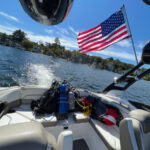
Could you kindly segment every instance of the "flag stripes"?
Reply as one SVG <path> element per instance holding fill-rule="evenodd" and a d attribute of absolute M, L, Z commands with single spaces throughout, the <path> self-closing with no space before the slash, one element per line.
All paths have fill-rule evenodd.
<path fill-rule="evenodd" d="M 109 18 L 101 24 L 89 30 L 85 31 L 81 33 L 79 33 L 78 38 L 77 38 L 79 46 L 80 52 L 85 53 L 93 51 L 99 51 L 104 49 L 108 47 L 113 44 L 125 39 L 130 38 L 130 35 L 127 27 L 125 21 L 124 16 L 122 12 L 122 10 L 119 11 L 115 13 Z"/>

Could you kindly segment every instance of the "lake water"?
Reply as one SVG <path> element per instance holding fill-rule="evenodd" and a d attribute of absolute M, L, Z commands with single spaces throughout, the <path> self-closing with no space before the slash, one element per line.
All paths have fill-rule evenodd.
<path fill-rule="evenodd" d="M 86 65 L 77 64 L 65 61 L 66 60 L 51 58 L 53 57 L 46 56 L 39 54 L 23 51 L 16 49 L 10 47 L 0 46 L 0 87 L 15 86 L 29 85 L 33 85 L 50 86 L 53 79 L 66 80 L 67 80 L 75 87 L 84 89 L 96 92 L 100 92 L 108 85 L 112 82 L 115 76 L 119 76 L 118 74 L 106 71 L 105 70 L 95 69 Z M 125 97 L 130 100 L 137 101 L 150 105 L 150 82 L 141 80 L 136 83 L 129 88 L 125 93 Z"/>

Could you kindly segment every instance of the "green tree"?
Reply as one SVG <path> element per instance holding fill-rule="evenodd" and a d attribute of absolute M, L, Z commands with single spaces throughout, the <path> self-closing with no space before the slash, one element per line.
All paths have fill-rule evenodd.
<path fill-rule="evenodd" d="M 59 38 L 57 36 L 55 39 L 55 44 L 60 45 L 61 44 Z"/>
<path fill-rule="evenodd" d="M 28 49 L 28 50 L 34 47 L 34 43 L 28 40 L 23 40 L 21 44 L 24 48 Z"/>
<path fill-rule="evenodd" d="M 51 45 L 53 44 L 46 42 L 45 45 L 46 47 L 51 48 Z"/>
<path fill-rule="evenodd" d="M 17 30 L 13 32 L 12 36 L 12 40 L 15 42 L 20 43 L 24 40 L 26 39 L 26 35 L 23 31 L 19 30 Z"/>
<path fill-rule="evenodd" d="M 111 61 L 115 60 L 111 57 L 106 59 L 109 61 Z"/>
<path fill-rule="evenodd" d="M 95 57 L 94 61 L 97 65 L 98 64 L 102 62 L 102 59 L 99 57 Z"/>
<path fill-rule="evenodd" d="M 43 41 L 41 39 L 38 43 L 39 45 L 43 47 L 44 45 Z"/>
<path fill-rule="evenodd" d="M 2 34 L 0 40 L 1 38 L 1 42 L 6 42 L 7 40 L 7 35 L 4 33 Z"/>

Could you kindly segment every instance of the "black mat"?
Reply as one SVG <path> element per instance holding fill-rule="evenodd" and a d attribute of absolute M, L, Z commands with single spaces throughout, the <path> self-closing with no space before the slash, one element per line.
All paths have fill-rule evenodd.
<path fill-rule="evenodd" d="M 85 140 L 83 139 L 76 139 L 78 140 L 74 140 L 73 143 L 73 150 L 89 150 L 89 148 Z"/>

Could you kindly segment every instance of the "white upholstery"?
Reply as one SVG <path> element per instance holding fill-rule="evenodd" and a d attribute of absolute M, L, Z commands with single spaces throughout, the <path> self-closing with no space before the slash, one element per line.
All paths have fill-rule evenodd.
<path fill-rule="evenodd" d="M 129 118 L 126 118 L 121 121 L 120 126 L 120 141 L 122 150 L 127 150 L 125 149 L 132 150 L 149 150 L 150 148 L 150 140 L 149 142 L 150 136 L 150 114 L 149 112 L 144 110 L 137 109 L 132 111 L 129 114 Z"/>
<path fill-rule="evenodd" d="M 72 150 L 73 146 L 73 140 L 72 131 L 67 130 L 62 132 L 61 132 L 59 136 L 58 135 L 57 146 L 57 150 Z"/>
<path fill-rule="evenodd" d="M 35 116 L 32 111 L 31 111 L 29 107 L 31 106 L 28 105 L 21 105 L 20 107 L 16 108 L 16 112 L 12 113 L 9 113 L 3 116 L 0 120 L 0 126 L 2 126 L 10 124 L 22 123 L 36 121 L 41 123 L 45 126 L 52 126 L 56 125 L 57 121 L 57 120 L 56 116 L 52 114 L 48 115 L 44 115 L 37 117 L 35 117 Z"/>
<path fill-rule="evenodd" d="M 28 86 L 24 87 L 16 87 L 8 88 L 1 90 L 0 91 L 0 101 L 7 101 L 12 102 L 10 101 L 18 100 L 22 99 L 22 102 L 25 103 L 30 102 L 30 100 L 34 100 L 32 99 L 36 100 L 41 97 L 46 90 L 48 90 L 48 88 L 41 87 L 37 86 Z"/>
<path fill-rule="evenodd" d="M 26 123 L 21 123 L 9 125 L 6 125 L 2 127 L 0 127 L 0 150 L 11 150 L 9 149 L 16 150 L 34 150 L 32 149 L 39 150 L 72 150 L 73 146 L 73 140 L 72 131 L 67 130 L 60 133 L 57 141 L 53 134 L 50 133 L 46 131 L 44 127 L 39 123 L 35 122 L 30 122 Z"/>
<path fill-rule="evenodd" d="M 74 117 L 76 122 L 78 123 L 87 122 L 89 121 L 89 116 L 85 116 L 84 114 L 80 112 L 76 112 L 75 114 L 74 112 Z"/>
<path fill-rule="evenodd" d="M 92 125 L 100 136 L 108 148 L 112 150 L 118 150 L 122 149 L 120 147 L 120 139 L 119 130 L 117 126 L 109 126 L 104 124 L 99 121 L 92 119 L 91 118 L 91 123 Z"/>
<path fill-rule="evenodd" d="M 32 86 L 28 86 L 26 87 L 22 87 L 21 89 L 22 93 L 21 97 L 22 95 L 22 99 L 23 103 L 26 103 L 26 100 L 36 100 L 40 98 L 46 90 L 49 90 L 47 88 Z"/>
<path fill-rule="evenodd" d="M 36 121 L 41 123 L 45 126 L 51 126 L 56 125 L 57 120 L 56 116 L 52 115 L 47 115 L 39 117 L 35 117 L 33 113 L 32 112 L 24 111 L 20 112 L 22 111 L 16 111 L 18 112 L 8 114 L 3 116 L 0 120 L 0 126 L 2 126 L 10 124 L 23 123 L 27 122 Z"/>
<path fill-rule="evenodd" d="M 0 128 L 0 150 L 34 150 L 32 149 L 39 150 L 45 150 L 47 146 L 50 150 L 52 147 L 56 149 L 56 145 L 57 145 L 55 137 L 51 134 L 46 132 L 46 131 L 41 124 L 34 122 L 31 122 L 27 123 L 23 123 L 8 125 L 4 126 Z"/>
<path fill-rule="evenodd" d="M 8 91 L 8 89 L 4 90 L 1 90 L 0 93 L 0 101 L 8 101 L 9 99 L 9 102 L 16 100 L 22 99 L 21 98 L 21 91 L 20 87 L 12 87 L 14 88 L 10 88 Z"/>
<path fill-rule="evenodd" d="M 134 132 L 133 126 L 133 122 L 131 121 L 134 121 L 130 118 L 126 118 L 122 120 L 120 126 L 120 135 L 121 149 L 124 150 L 128 149 L 129 150 L 139 150 L 137 144 L 136 138 Z M 136 120 L 135 120 L 136 122 L 138 121 Z"/>

